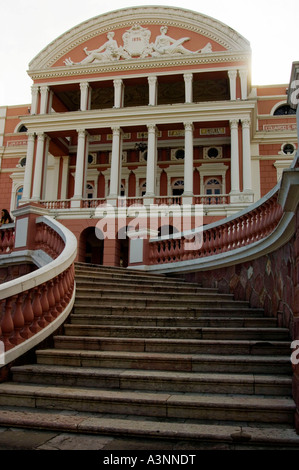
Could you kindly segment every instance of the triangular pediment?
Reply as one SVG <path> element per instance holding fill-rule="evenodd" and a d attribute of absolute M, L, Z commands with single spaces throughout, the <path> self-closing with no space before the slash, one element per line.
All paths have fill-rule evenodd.
<path fill-rule="evenodd" d="M 114 63 L 126 61 L 144 61 L 156 59 L 167 59 L 176 57 L 198 57 L 204 55 L 240 52 L 246 53 L 250 52 L 250 43 L 235 31 L 215 19 L 187 10 L 169 7 L 149 7 L 139 7 L 120 10 L 95 17 L 71 29 L 50 44 L 29 63 L 29 72 L 60 68 L 103 63 Z"/>

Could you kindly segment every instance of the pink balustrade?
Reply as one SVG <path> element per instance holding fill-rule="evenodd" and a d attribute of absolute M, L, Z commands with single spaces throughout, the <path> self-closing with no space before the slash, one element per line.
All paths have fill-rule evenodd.
<path fill-rule="evenodd" d="M 0 339 L 4 344 L 5 353 L 30 338 L 55 320 L 64 310 L 72 298 L 74 289 L 74 278 L 75 274 L 74 263 L 73 263 L 51 279 L 44 282 L 38 283 L 39 278 L 37 274 L 35 285 L 27 290 L 21 291 L 16 294 L 0 300 Z M 65 247 L 65 243 L 59 233 L 47 224 L 43 222 L 36 224 L 35 243 L 35 250 L 43 250 L 54 260 L 62 253 Z M 11 242 L 8 241 L 13 239 L 10 231 L 6 236 L 6 230 L 2 239 L 2 249 L 12 249 Z"/>
<path fill-rule="evenodd" d="M 154 241 L 149 243 L 148 258 L 148 263 L 152 265 L 184 261 L 211 256 L 230 251 L 243 247 L 258 241 L 266 237 L 274 230 L 282 216 L 282 207 L 277 203 L 278 195 L 278 191 L 272 197 L 259 206 L 256 207 L 251 211 L 233 219 L 225 223 L 221 222 L 217 225 L 203 230 L 189 237 L 173 238 Z"/>
<path fill-rule="evenodd" d="M 11 252 L 14 246 L 15 232 L 15 227 L 10 224 L 8 225 L 10 226 L 2 226 L 0 230 L 0 255 L 12 253 Z"/>

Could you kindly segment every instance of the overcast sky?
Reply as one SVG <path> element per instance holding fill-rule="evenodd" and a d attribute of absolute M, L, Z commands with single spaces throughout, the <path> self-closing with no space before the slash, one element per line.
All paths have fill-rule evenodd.
<path fill-rule="evenodd" d="M 23 104 L 29 104 L 31 100 L 31 80 L 27 74 L 28 64 L 42 49 L 59 36 L 68 30 L 84 21 L 104 13 L 126 7 L 142 5 L 160 5 L 182 7 L 210 16 L 228 25 L 242 35 L 250 42 L 252 50 L 252 81 L 254 85 L 273 84 L 289 84 L 292 62 L 299 61 L 299 43 L 298 36 L 299 0 L 251 0 L 246 2 L 239 0 L 173 0 L 151 1 L 137 0 L 133 1 L 113 0 L 106 1 L 102 0 L 20 0 L 7 1 L 1 0 L 0 11 L 0 106 Z"/>

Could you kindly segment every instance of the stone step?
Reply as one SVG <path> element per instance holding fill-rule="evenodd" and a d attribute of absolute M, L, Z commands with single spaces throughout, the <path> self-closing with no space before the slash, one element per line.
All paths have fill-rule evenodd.
<path fill-rule="evenodd" d="M 110 390 L 104 390 L 95 388 L 58 386 L 34 384 L 6 383 L 0 384 L 0 405 L 62 410 L 69 410 L 81 412 L 124 414 L 162 418 L 234 421 L 240 421 L 270 423 L 293 423 L 294 419 L 295 407 L 294 401 L 290 398 L 243 395 L 184 393 L 180 394 L 176 393 Z"/>
<path fill-rule="evenodd" d="M 196 372 L 242 373 L 279 374 L 291 374 L 292 370 L 289 356 L 267 356 L 259 355 L 255 356 L 241 355 L 228 356 L 213 354 L 188 354 L 136 352 L 118 351 L 105 351 L 83 350 L 44 349 L 36 351 L 37 364 L 60 365 L 82 367 L 119 368 L 123 369 L 152 370 Z"/>
<path fill-rule="evenodd" d="M 54 337 L 54 346 L 58 349 L 63 349 L 105 351 L 117 351 L 159 353 L 194 354 L 244 355 L 281 356 L 279 355 L 287 356 L 290 352 L 290 342 L 277 341 L 233 340 L 199 340 L 181 339 L 131 338 L 72 336 L 58 335 Z"/>
<path fill-rule="evenodd" d="M 153 295 L 151 297 L 131 295 L 133 297 L 127 296 L 125 292 L 121 296 L 117 297 L 113 295 L 104 294 L 96 298 L 89 295 L 85 295 L 78 293 L 75 300 L 75 306 L 84 306 L 87 304 L 90 309 L 99 306 L 127 306 L 142 307 L 153 306 L 157 307 L 164 306 L 168 306 L 172 303 L 170 302 L 177 303 L 179 301 L 171 296 L 161 298 L 161 296 L 157 297 Z M 182 299 L 181 301 L 185 307 L 198 308 L 218 307 L 219 308 L 236 308 L 249 307 L 248 302 L 244 301 L 224 300 L 219 300 L 215 297 L 209 300 L 195 299 Z"/>
<path fill-rule="evenodd" d="M 118 277 L 123 279 L 127 279 L 129 278 L 138 280 L 139 279 L 152 280 L 155 282 L 156 280 L 161 282 L 166 281 L 170 281 L 186 283 L 184 277 L 172 278 L 168 277 L 164 274 L 159 274 L 153 273 L 137 270 L 119 267 L 99 266 L 80 266 L 75 263 L 75 276 L 86 275 L 93 278 L 93 276 L 106 277 L 106 279 L 113 277 Z"/>
<path fill-rule="evenodd" d="M 181 302 L 186 300 L 189 302 L 206 301 L 215 301 L 219 302 L 224 301 L 233 301 L 233 295 L 229 294 L 223 294 L 207 292 L 198 293 L 190 292 L 182 292 L 176 288 L 172 292 L 170 289 L 164 288 L 159 292 L 154 288 L 150 290 L 134 290 L 127 288 L 123 290 L 118 287 L 113 289 L 108 284 L 106 287 L 102 287 L 99 289 L 89 287 L 87 288 L 81 288 L 76 286 L 76 299 L 88 298 L 91 300 L 105 298 L 113 296 L 114 299 L 119 298 L 124 299 L 125 303 L 127 300 L 144 299 L 156 299 L 159 294 L 159 301 L 176 302 Z"/>
<path fill-rule="evenodd" d="M 81 413 L 69 411 L 57 411 L 48 409 L 40 410 L 31 408 L 3 407 L 0 411 L 0 427 L 19 428 L 38 430 L 47 430 L 84 435 L 110 436 L 140 439 L 152 439 L 161 442 L 162 440 L 180 442 L 182 448 L 189 443 L 199 445 L 201 450 L 257 450 L 299 450 L 299 437 L 291 425 L 271 424 L 256 425 L 239 422 L 233 424 L 222 422 L 208 424 L 189 420 L 184 421 L 167 418 L 153 418 L 128 415 L 124 416 L 102 415 L 98 413 Z M 159 463 L 158 456 L 151 455 L 155 462 Z M 189 457 L 188 462 L 192 462 Z"/>
<path fill-rule="evenodd" d="M 265 341 L 270 340 L 281 340 L 285 341 L 289 339 L 289 330 L 285 328 L 227 328 L 215 327 L 217 328 L 203 327 L 199 328 L 195 327 L 151 327 L 114 325 L 96 325 L 64 324 L 64 330 L 66 335 L 85 336 L 105 336 L 153 338 L 178 338 L 201 339 L 242 339 L 261 340 Z"/>
<path fill-rule="evenodd" d="M 237 328 L 250 328 L 254 327 L 263 328 L 275 328 L 277 324 L 277 320 L 274 318 L 254 318 L 246 317 L 242 318 L 216 317 L 194 317 L 184 316 L 172 318 L 173 317 L 151 316 L 124 316 L 92 314 L 72 314 L 69 321 L 73 324 L 92 325 L 146 326 L 177 327 L 208 327 Z"/>
<path fill-rule="evenodd" d="M 80 306 L 75 303 L 74 309 L 73 310 L 75 314 L 111 315 L 112 316 L 133 316 L 137 317 L 152 316 L 172 316 L 170 317 L 192 316 L 197 318 L 214 316 L 228 318 L 237 317 L 241 317 L 264 318 L 263 314 L 263 310 L 244 307 L 231 308 L 223 307 L 215 307 L 212 305 L 209 307 L 200 307 L 168 306 L 148 306 L 144 307 L 128 306 L 113 306 L 93 305 L 91 309 L 88 304 L 83 304 Z"/>
<path fill-rule="evenodd" d="M 22 382 L 38 384 L 46 384 L 62 386 L 89 387 L 122 390 L 134 390 L 201 393 L 214 393 L 257 395 L 265 395 L 290 396 L 292 378 L 287 376 L 281 376 L 242 374 L 191 373 L 185 372 L 132 370 L 73 367 L 34 364 L 14 367 L 11 370 L 14 382 Z"/>
<path fill-rule="evenodd" d="M 195 283 L 187 283 L 184 281 L 177 281 L 166 278 L 162 280 L 160 279 L 139 278 L 126 276 L 115 276 L 107 278 L 105 274 L 99 275 L 86 274 L 84 275 L 80 274 L 76 276 L 76 282 L 78 286 L 82 287 L 86 286 L 90 287 L 103 286 L 110 286 L 119 285 L 123 287 L 130 286 L 145 288 L 158 288 L 162 289 L 165 288 L 178 289 L 186 291 L 211 292 L 218 292 L 218 289 L 214 288 L 204 288 Z"/>

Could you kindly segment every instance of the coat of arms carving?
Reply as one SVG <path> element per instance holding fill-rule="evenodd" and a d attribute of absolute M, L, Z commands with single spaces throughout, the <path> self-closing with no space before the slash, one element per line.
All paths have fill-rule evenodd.
<path fill-rule="evenodd" d="M 115 32 L 108 32 L 107 37 L 107 41 L 97 49 L 89 51 L 85 46 L 84 50 L 86 57 L 80 62 L 75 63 L 69 58 L 64 61 L 65 65 L 83 65 L 93 63 L 98 63 L 104 61 L 115 61 L 124 59 L 170 56 L 190 54 L 207 53 L 212 52 L 212 46 L 208 42 L 205 47 L 196 51 L 191 51 L 182 45 L 191 39 L 187 37 L 178 39 L 174 39 L 167 35 L 168 28 L 163 25 L 160 29 L 161 34 L 156 37 L 155 42 L 150 43 L 151 31 L 143 27 L 138 24 L 134 24 L 131 28 L 124 33 L 122 37 L 123 41 L 123 46 L 119 46 L 117 42 L 114 38 Z"/>

